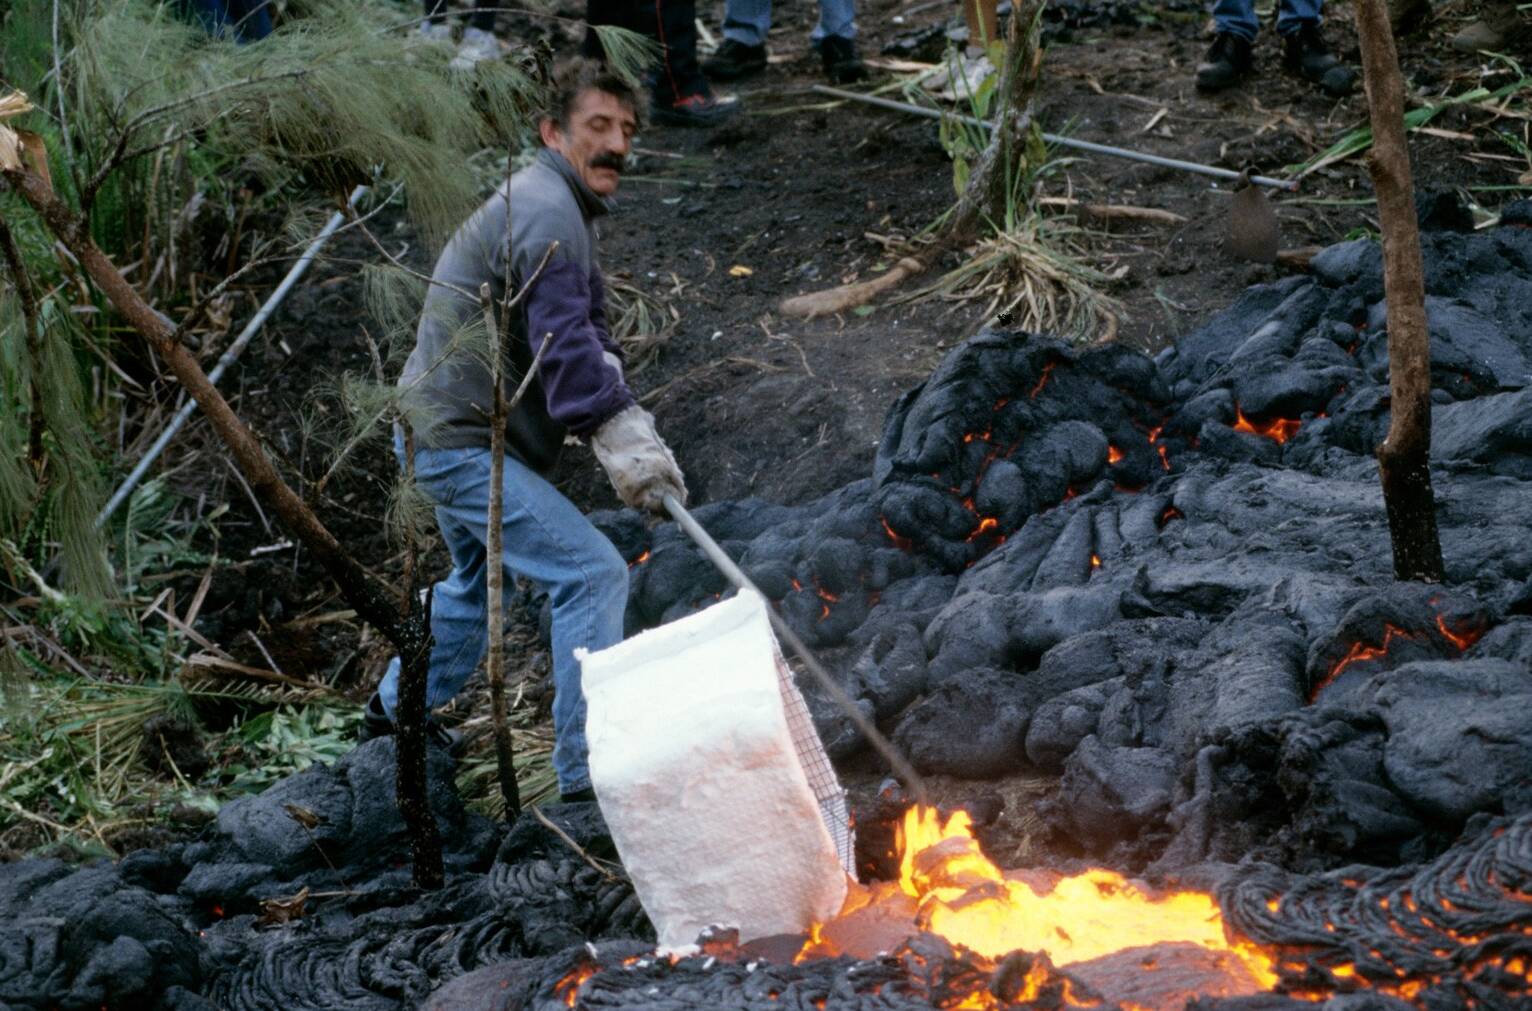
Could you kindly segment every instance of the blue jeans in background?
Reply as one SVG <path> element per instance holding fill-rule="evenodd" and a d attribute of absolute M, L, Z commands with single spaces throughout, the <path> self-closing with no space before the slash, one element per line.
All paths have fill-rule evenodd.
<path fill-rule="evenodd" d="M 764 45 L 772 22 L 772 0 L 726 0 L 723 36 L 751 47 Z M 820 20 L 811 35 L 811 41 L 817 43 L 828 35 L 849 39 L 855 38 L 854 0 L 819 0 Z"/>
<path fill-rule="evenodd" d="M 549 596 L 552 609 L 552 671 L 555 690 L 553 764 L 562 794 L 590 787 L 585 730 L 586 709 L 575 648 L 603 649 L 622 641 L 629 571 L 618 551 L 567 498 L 531 469 L 508 455 L 504 465 L 503 559 L 506 574 L 527 577 Z M 477 668 L 487 649 L 486 548 L 491 453 L 485 448 L 416 449 L 416 484 L 434 504 L 436 517 L 453 564 L 452 572 L 435 586 L 430 618 L 434 638 L 427 684 L 427 708 L 444 705 L 462 689 Z M 396 711 L 400 662 L 392 660 L 378 691 L 390 719 Z M 396 439 L 396 453 L 403 461 L 403 444 Z"/>
<path fill-rule="evenodd" d="M 232 36 L 240 43 L 248 43 L 265 37 L 272 32 L 273 27 L 268 10 L 270 0 L 187 0 L 189 6 L 208 34 L 214 37 Z"/>
<path fill-rule="evenodd" d="M 1213 12 L 1217 32 L 1231 34 L 1253 42 L 1258 34 L 1260 25 L 1256 14 L 1254 0 L 1216 0 Z M 1322 0 L 1279 0 L 1279 10 L 1276 27 L 1279 34 L 1284 37 L 1294 34 L 1306 23 L 1318 23 L 1321 17 Z"/>

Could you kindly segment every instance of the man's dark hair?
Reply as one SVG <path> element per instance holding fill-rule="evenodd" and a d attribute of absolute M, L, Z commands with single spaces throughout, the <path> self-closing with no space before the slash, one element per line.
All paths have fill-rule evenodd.
<path fill-rule="evenodd" d="M 566 130 L 580 97 L 584 92 L 594 89 L 614 96 L 634 111 L 636 118 L 640 113 L 641 107 L 636 90 L 630 83 L 603 63 L 584 57 L 576 57 L 563 61 L 554 67 L 552 85 L 543 113 L 544 117 L 553 119 L 561 130 Z"/>

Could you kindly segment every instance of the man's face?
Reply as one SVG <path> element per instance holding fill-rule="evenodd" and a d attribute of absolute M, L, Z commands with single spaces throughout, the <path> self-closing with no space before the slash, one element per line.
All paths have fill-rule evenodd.
<path fill-rule="evenodd" d="M 636 118 L 633 109 L 616 96 L 590 87 L 580 94 L 570 115 L 567 128 L 561 128 L 554 119 L 544 119 L 539 126 L 544 145 L 559 153 L 573 166 L 589 189 L 600 196 L 609 196 L 616 191 L 636 127 Z"/>

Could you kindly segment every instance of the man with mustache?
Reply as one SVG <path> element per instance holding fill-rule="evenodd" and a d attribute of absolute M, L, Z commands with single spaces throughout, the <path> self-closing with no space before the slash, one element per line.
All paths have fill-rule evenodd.
<path fill-rule="evenodd" d="M 661 514 L 666 493 L 685 501 L 685 480 L 674 458 L 624 381 L 622 352 L 608 331 L 602 275 L 596 260 L 596 220 L 609 211 L 636 128 L 637 97 L 623 80 L 590 60 L 565 63 L 555 74 L 554 97 L 538 126 L 542 145 L 533 163 L 510 179 L 508 208 L 504 185 L 459 228 L 437 261 L 412 352 L 399 379 L 407 398 L 432 420 L 416 426 L 414 464 L 416 485 L 431 501 L 454 567 L 432 595 L 427 707 L 442 706 L 464 687 L 487 649 L 485 565 L 497 563 L 537 584 L 551 600 L 555 746 L 552 760 L 563 800 L 591 800 L 577 647 L 598 650 L 621 641 L 628 586 L 627 565 L 612 544 L 547 480 L 568 434 L 588 441 L 624 504 Z M 481 314 L 477 292 L 488 282 L 497 304 L 529 284 L 506 336 L 505 394 L 508 399 L 548 333 L 552 336 L 535 378 L 506 423 L 503 559 L 486 559 L 492 381 L 481 342 L 464 339 Z M 367 736 L 391 732 L 397 703 L 399 663 L 395 658 L 366 711 Z M 427 737 L 451 750 L 458 742 L 434 722 Z"/>

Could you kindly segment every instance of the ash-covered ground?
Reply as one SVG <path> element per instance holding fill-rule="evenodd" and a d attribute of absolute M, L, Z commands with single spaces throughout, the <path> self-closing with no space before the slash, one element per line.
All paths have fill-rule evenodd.
<path fill-rule="evenodd" d="M 1284 952 L 1280 988 L 1346 1006 L 1511 1007 L 1525 1001 L 1532 961 L 1532 204 L 1519 204 L 1488 232 L 1433 231 L 1425 236 L 1434 389 L 1433 472 L 1448 578 L 1443 586 L 1396 583 L 1373 451 L 1388 425 L 1387 339 L 1378 247 L 1365 240 L 1329 247 L 1308 275 L 1259 286 L 1155 360 L 1117 345 L 1075 349 L 1043 337 L 992 329 L 964 344 L 891 408 L 872 475 L 806 506 L 737 501 L 700 507 L 698 516 L 924 773 L 985 779 L 1028 772 L 1058 777 L 1041 816 L 1057 856 L 1215 889 L 1231 926 Z M 380 741 L 227 807 L 204 839 L 82 869 L 39 860 L 0 867 L 0 1007 L 185 1009 L 473 1007 L 943 1007 L 983 988 L 1004 1005 L 1025 976 L 1029 1005 L 1110 1007 L 1130 998 L 1039 962 L 986 965 L 927 937 L 884 959 L 803 964 L 728 947 L 674 964 L 641 957 L 649 930 L 630 888 L 533 821 L 506 833 L 456 804 L 445 762 L 432 771 L 453 873 L 444 893 L 412 892 L 393 797 L 391 742 Z M 623 513 L 598 518 L 632 566 L 631 631 L 710 604 L 726 585 L 680 531 Z M 828 745 L 842 759 L 862 750 L 849 722 L 804 685 Z M 557 813 L 569 837 L 605 857 L 597 812 L 573 805 Z"/>

